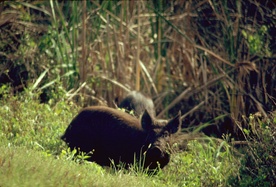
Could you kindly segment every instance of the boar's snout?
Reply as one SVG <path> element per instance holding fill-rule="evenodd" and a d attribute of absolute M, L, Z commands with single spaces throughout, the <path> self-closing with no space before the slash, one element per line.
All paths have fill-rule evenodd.
<path fill-rule="evenodd" d="M 153 147 L 147 151 L 146 157 L 146 161 L 145 163 L 146 167 L 149 167 L 149 169 L 154 169 L 159 167 L 162 168 L 168 164 L 170 160 L 170 156 L 168 152 L 164 151 L 158 147 Z"/>

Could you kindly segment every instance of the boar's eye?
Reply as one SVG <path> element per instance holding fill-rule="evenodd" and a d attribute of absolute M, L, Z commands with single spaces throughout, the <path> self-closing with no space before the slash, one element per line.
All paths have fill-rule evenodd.
<path fill-rule="evenodd" d="M 168 131 L 164 131 L 162 135 L 163 139 L 164 138 L 170 137 L 168 136 L 170 135 Z"/>

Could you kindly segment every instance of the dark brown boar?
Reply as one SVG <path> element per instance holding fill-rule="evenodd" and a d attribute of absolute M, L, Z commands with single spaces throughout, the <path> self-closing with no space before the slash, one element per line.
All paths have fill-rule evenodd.
<path fill-rule="evenodd" d="M 170 157 L 168 150 L 171 138 L 180 130 L 181 126 L 180 114 L 165 124 L 156 123 L 146 110 L 142 116 L 140 121 L 136 118 L 126 113 L 116 109 L 102 106 L 93 106 L 84 109 L 75 117 L 66 130 L 62 138 L 68 145 L 72 149 L 76 148 L 83 152 L 88 153 L 93 152 L 90 156 L 89 160 L 94 161 L 100 165 L 105 166 L 109 166 L 112 160 L 116 165 L 122 162 L 128 165 L 135 162 L 135 158 L 139 160 L 141 155 L 145 156 L 144 168 L 148 167 L 149 169 L 162 168 L 169 163 Z"/>
<path fill-rule="evenodd" d="M 120 108 L 124 108 L 129 111 L 133 111 L 135 116 L 139 116 L 138 117 L 143 114 L 146 109 L 150 115 L 154 117 L 156 116 L 154 104 L 152 100 L 152 99 L 146 96 L 140 92 L 136 91 L 131 91 L 122 101 L 119 105 L 118 107 Z"/>

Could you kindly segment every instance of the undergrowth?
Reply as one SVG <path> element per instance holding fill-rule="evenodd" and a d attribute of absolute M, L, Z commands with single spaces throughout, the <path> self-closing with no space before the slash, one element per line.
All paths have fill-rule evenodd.
<path fill-rule="evenodd" d="M 265 118 L 257 114 L 251 115 L 244 120 L 249 124 L 250 129 L 243 129 L 244 135 L 246 137 L 248 145 L 246 149 L 243 150 L 244 157 L 242 160 L 242 164 L 239 173 L 240 173 L 238 178 L 231 179 L 231 183 L 236 186 L 276 186 L 276 119 L 275 114 L 271 113 L 269 117 Z"/>
<path fill-rule="evenodd" d="M 0 162 L 1 167 L 0 172 L 1 181 L 0 186 L 58 186 L 106 186 L 215 186 L 266 186 L 271 185 L 275 179 L 275 167 L 271 166 L 275 161 L 275 130 L 271 129 L 276 120 L 267 120 L 266 123 L 259 121 L 255 118 L 248 121 L 253 129 L 245 129 L 244 132 L 255 132 L 248 134 L 248 146 L 240 152 L 224 140 L 209 138 L 203 136 L 188 142 L 187 149 L 173 152 L 171 156 L 171 161 L 164 169 L 151 174 L 143 170 L 140 161 L 126 169 L 122 164 L 122 167 L 111 167 L 103 168 L 97 164 L 86 161 L 87 155 L 80 155 L 75 158 L 75 152 L 69 150 L 65 143 L 61 141 L 60 137 L 80 108 L 78 107 L 64 95 L 54 102 L 46 103 L 39 103 L 38 94 L 27 90 L 18 95 L 11 95 L 7 88 L 2 88 L 0 103 L 2 107 L 0 109 L 0 132 L 1 140 L 0 147 L 1 151 Z"/>
<path fill-rule="evenodd" d="M 0 130 L 1 139 L 6 139 L 11 145 L 20 146 L 24 146 L 27 148 L 37 150 L 41 150 L 50 154 L 56 154 L 61 151 L 62 144 L 59 137 L 61 136 L 66 126 L 70 121 L 78 109 L 75 105 L 63 99 L 59 100 L 55 105 L 46 104 L 42 104 L 39 102 L 38 95 L 27 91 L 19 95 L 14 96 L 8 95 L 4 95 L 0 101 L 1 106 L 0 115 L 0 119 L 1 123 Z"/>

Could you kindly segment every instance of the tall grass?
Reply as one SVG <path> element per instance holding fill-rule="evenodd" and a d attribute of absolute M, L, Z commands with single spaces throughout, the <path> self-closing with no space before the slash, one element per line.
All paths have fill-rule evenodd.
<path fill-rule="evenodd" d="M 55 1 L 30 3 L 10 2 L 4 2 L 5 11 L 1 14 L 10 14 L 9 10 L 19 9 L 24 22 L 28 16 L 29 23 L 38 22 L 43 17 L 42 24 L 37 24 L 37 29 L 48 29 L 40 32 L 43 37 L 38 37 L 29 29 L 22 36 L 30 35 L 29 39 L 25 45 L 34 47 L 26 47 L 20 51 L 24 60 L 19 63 L 26 64 L 28 54 L 37 57 L 31 62 L 37 66 L 38 72 L 31 75 L 35 78 L 47 68 L 51 70 L 45 75 L 44 84 L 50 82 L 58 76 L 62 79 L 64 85 L 68 90 L 72 89 L 76 90 L 75 95 L 84 95 L 84 102 L 75 96 L 77 102 L 89 104 L 103 104 L 115 107 L 114 98 L 120 100 L 130 90 L 140 90 L 153 97 L 160 117 L 175 115 L 179 109 L 185 113 L 201 102 L 206 102 L 201 108 L 189 116 L 196 119 L 192 125 L 197 125 L 201 121 L 208 121 L 214 117 L 226 114 L 235 120 L 241 120 L 241 116 L 259 111 L 266 115 L 266 111 L 274 109 L 273 105 L 275 92 L 272 88 L 275 83 L 275 77 L 272 73 L 275 67 L 271 51 L 275 50 L 271 33 L 275 29 L 272 25 L 275 21 L 269 17 L 272 13 L 268 7 L 268 2 L 263 2 L 262 6 L 257 7 L 254 0 L 242 2 L 214 1 L 205 2 L 197 1 L 176 1 L 172 2 L 156 1 L 129 1 L 113 1 L 59 2 Z M 184 95 L 173 104 L 168 112 L 166 106 L 188 89 L 190 94 Z M 18 23 L 12 22 L 16 29 L 20 30 Z M 38 43 L 31 43 L 33 37 Z M 26 28 L 31 28 L 31 24 L 26 24 Z M 37 48 L 42 55 L 37 55 Z M 269 85 L 263 86 L 265 80 Z M 247 13 L 251 7 L 253 12 Z M 30 54 L 31 49 L 35 52 Z M 257 46 L 264 46 L 264 49 Z M 208 83 L 217 80 L 212 84 Z"/>

